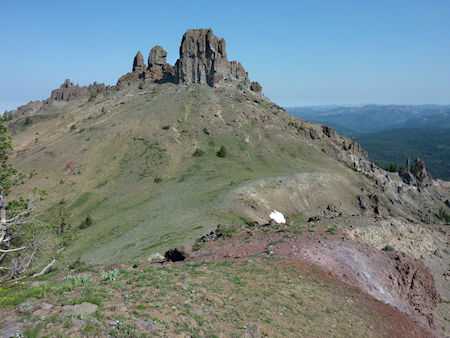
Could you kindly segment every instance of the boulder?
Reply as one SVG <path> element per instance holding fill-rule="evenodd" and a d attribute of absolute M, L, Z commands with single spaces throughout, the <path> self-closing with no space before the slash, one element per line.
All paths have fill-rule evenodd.
<path fill-rule="evenodd" d="M 183 246 L 180 246 L 173 249 L 168 250 L 165 254 L 165 258 L 169 261 L 175 262 L 179 261 L 183 261 L 191 256 L 191 250 Z"/>
<path fill-rule="evenodd" d="M 147 261 L 151 263 L 161 263 L 165 261 L 167 259 L 164 256 L 159 253 L 155 253 L 151 255 L 150 255 Z"/>
<path fill-rule="evenodd" d="M 148 334 L 152 334 L 155 330 L 156 329 L 154 324 L 150 321 L 146 321 L 141 319 L 136 322 L 136 327 L 140 330 Z"/>
<path fill-rule="evenodd" d="M 260 330 L 258 326 L 254 324 L 248 324 L 244 326 L 245 330 L 244 334 L 244 338 L 258 338 L 262 337 Z"/>
<path fill-rule="evenodd" d="M 98 306 L 95 304 L 90 303 L 86 302 L 82 302 L 84 303 L 73 305 L 67 305 L 63 306 L 61 310 L 60 315 L 61 318 L 71 316 L 75 316 L 84 314 L 85 315 L 91 315 L 98 311 Z"/>
<path fill-rule="evenodd" d="M 24 328 L 24 324 L 23 323 L 15 322 L 3 321 L 1 326 L 0 329 L 0 337 L 21 337 L 21 332 L 22 332 Z"/>

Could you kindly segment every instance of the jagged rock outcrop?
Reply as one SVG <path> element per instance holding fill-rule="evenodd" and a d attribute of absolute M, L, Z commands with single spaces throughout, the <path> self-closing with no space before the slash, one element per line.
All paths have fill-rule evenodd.
<path fill-rule="evenodd" d="M 92 94 L 97 94 L 105 92 L 107 88 L 104 84 L 98 84 L 95 82 L 88 86 L 83 86 L 75 85 L 67 78 L 64 83 L 60 87 L 60 88 L 52 91 L 50 99 L 60 101 L 69 101 L 75 99 L 79 97 L 86 96 Z"/>
<path fill-rule="evenodd" d="M 257 82 L 252 82 L 250 88 L 253 91 L 259 93 L 261 93 L 262 89 L 262 86 Z"/>
<path fill-rule="evenodd" d="M 133 60 L 132 72 L 127 73 L 121 76 L 118 80 L 116 86 L 117 89 L 121 89 L 134 83 L 145 77 L 145 73 L 147 70 L 147 68 L 142 54 L 139 50 Z"/>
<path fill-rule="evenodd" d="M 151 50 L 148 59 L 148 66 L 145 65 L 141 52 L 138 52 L 134 59 L 133 63 L 132 72 L 126 74 L 119 78 L 116 86 L 119 90 L 126 86 L 139 82 L 140 89 L 147 83 L 159 83 L 170 82 L 178 84 L 206 84 L 210 86 L 229 84 L 234 85 L 239 89 L 250 89 L 257 94 L 261 93 L 262 87 L 258 82 L 250 82 L 247 73 L 240 62 L 232 61 L 228 61 L 225 48 L 225 39 L 220 39 L 214 35 L 212 29 L 190 29 L 183 36 L 180 48 L 180 56 L 174 67 L 166 62 L 167 52 L 160 46 L 154 46 Z"/>
<path fill-rule="evenodd" d="M 421 188 L 427 187 L 432 185 L 433 180 L 431 174 L 427 172 L 424 161 L 419 158 L 415 158 L 415 164 L 412 168 L 410 165 L 410 160 L 408 157 L 406 165 L 406 168 L 402 170 L 399 174 L 405 183 L 411 185 L 415 185 Z"/>
<path fill-rule="evenodd" d="M 139 50 L 135 57 L 133 62 L 133 66 L 132 71 L 140 73 L 145 72 L 146 68 L 143 55 L 142 54 Z"/>
<path fill-rule="evenodd" d="M 173 82 L 175 73 L 175 68 L 166 62 L 167 52 L 160 46 L 154 46 L 150 51 L 148 59 L 148 70 L 145 76 L 146 80 L 148 79 L 154 82 Z"/>
<path fill-rule="evenodd" d="M 180 48 L 180 57 L 176 63 L 176 81 L 179 83 L 188 83 L 207 84 L 211 86 L 220 83 L 238 83 L 250 88 L 250 82 L 247 74 L 240 62 L 232 61 L 228 61 L 225 48 L 225 40 L 217 38 L 211 29 L 190 29 L 183 36 Z"/>
<path fill-rule="evenodd" d="M 166 57 L 167 57 L 167 53 L 162 47 L 157 45 L 153 47 L 150 51 L 148 59 L 148 67 L 150 68 L 156 66 L 162 66 L 166 64 L 167 64 Z"/>
<path fill-rule="evenodd" d="M 433 185 L 432 184 L 432 178 L 431 174 L 427 172 L 424 161 L 418 158 L 416 158 L 414 167 L 411 169 L 411 173 L 419 184 L 419 186 L 424 187 Z"/>

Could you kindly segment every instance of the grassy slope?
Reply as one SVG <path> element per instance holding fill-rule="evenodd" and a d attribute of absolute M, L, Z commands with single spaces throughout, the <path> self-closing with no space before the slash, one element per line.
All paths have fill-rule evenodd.
<path fill-rule="evenodd" d="M 274 257 L 255 256 L 247 260 L 187 264 L 175 266 L 150 267 L 140 270 L 121 271 L 113 280 L 105 279 L 96 268 L 78 267 L 76 271 L 46 275 L 40 286 L 32 288 L 27 280 L 0 289 L 0 312 L 4 308 L 15 320 L 29 323 L 30 327 L 24 335 L 38 334 L 42 335 L 49 334 L 61 336 L 109 334 L 114 337 L 143 336 L 148 335 L 139 323 L 150 323 L 154 330 L 151 336 L 240 337 L 246 333 L 246 327 L 257 326 L 262 334 L 269 337 L 282 336 L 296 337 L 300 336 L 317 337 L 331 336 L 335 337 L 354 336 L 360 337 L 391 336 L 397 330 L 406 336 L 413 333 L 411 327 L 405 327 L 405 316 L 398 313 L 392 308 L 352 288 L 336 282 L 313 267 Z M 63 304 L 78 304 L 83 302 L 89 302 L 99 305 L 99 310 L 92 317 L 84 315 L 62 317 L 58 314 Z M 45 313 L 33 313 L 42 301 L 53 304 L 55 308 Z M 73 327 L 73 318 L 82 323 L 80 328 Z M 28 305 L 15 306 L 26 301 Z"/>
<path fill-rule="evenodd" d="M 74 101 L 58 109 L 59 117 L 39 122 L 14 136 L 15 148 L 18 152 L 14 163 L 26 171 L 36 167 L 39 175 L 33 178 L 31 184 L 46 188 L 50 193 L 45 217 L 55 226 L 61 200 L 65 200 L 74 229 L 88 213 L 94 218 L 96 224 L 85 230 L 73 230 L 74 238 L 66 254 L 71 259 L 81 257 L 94 263 L 119 261 L 136 262 L 154 252 L 161 252 L 178 244 L 192 244 L 194 239 L 214 228 L 217 224 L 235 222 L 238 218 L 230 212 L 233 203 L 226 197 L 230 191 L 255 180 L 298 173 L 321 172 L 343 175 L 351 182 L 355 182 L 354 173 L 318 149 L 303 142 L 293 128 L 286 131 L 287 120 L 274 114 L 266 102 L 257 103 L 235 96 L 235 92 L 222 91 L 203 86 L 186 88 L 168 84 L 139 92 L 118 92 L 96 102 Z M 224 159 L 214 155 L 222 144 L 228 149 L 228 155 Z M 205 152 L 201 157 L 192 157 L 196 147 Z M 273 118 L 268 124 L 257 119 L 262 116 Z M 273 208 L 283 209 L 283 205 L 274 203 Z M 202 131 L 207 126 L 210 136 Z M 244 142 L 248 135 L 250 143 Z"/>

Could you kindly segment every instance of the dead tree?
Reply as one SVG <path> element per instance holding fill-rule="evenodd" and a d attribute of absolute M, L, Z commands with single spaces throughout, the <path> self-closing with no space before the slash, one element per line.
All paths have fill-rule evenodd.
<path fill-rule="evenodd" d="M 7 215 L 3 194 L 0 191 L 0 281 L 15 278 L 26 272 L 37 252 L 38 247 L 39 229 L 40 223 L 35 212 L 40 197 L 31 200 L 20 211 L 9 217 Z"/>

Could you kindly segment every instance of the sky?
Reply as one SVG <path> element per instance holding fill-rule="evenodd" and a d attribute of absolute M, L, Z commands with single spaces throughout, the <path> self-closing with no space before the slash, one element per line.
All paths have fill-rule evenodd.
<path fill-rule="evenodd" d="M 152 46 L 161 44 L 168 53 L 168 60 L 172 65 L 179 56 L 178 51 L 183 33 L 189 28 L 212 28 L 216 35 L 226 40 L 228 59 L 242 62 L 252 81 L 262 84 L 264 94 L 279 105 L 286 106 L 377 103 L 382 104 L 450 104 L 450 0 L 359 0 L 233 1 L 202 0 L 180 1 L 120 1 L 108 0 L 46 1 L 0 0 L 0 112 L 13 109 L 32 100 L 42 100 L 48 98 L 52 89 L 58 88 L 67 77 L 83 86 L 96 81 L 112 86 L 120 76 L 131 70 L 132 60 L 139 49 L 146 58 Z"/>

